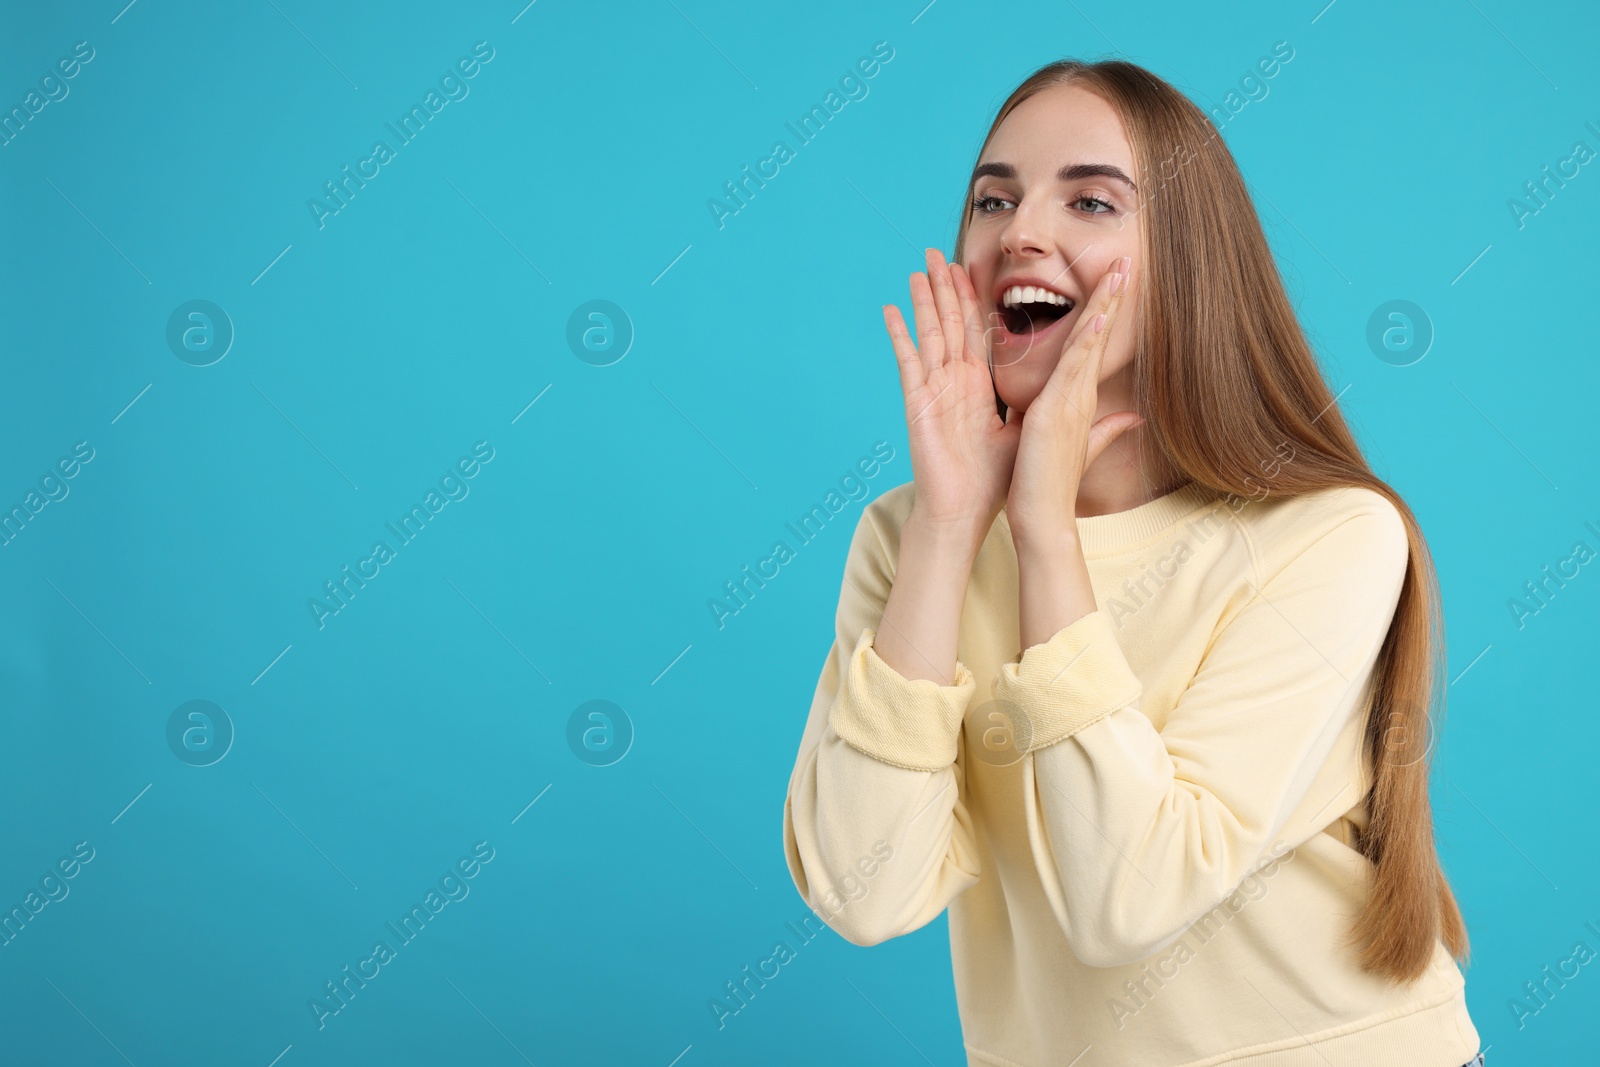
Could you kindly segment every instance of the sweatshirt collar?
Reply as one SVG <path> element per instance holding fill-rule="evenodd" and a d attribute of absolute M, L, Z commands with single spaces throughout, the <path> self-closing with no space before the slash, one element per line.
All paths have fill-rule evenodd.
<path fill-rule="evenodd" d="M 1079 539 L 1085 558 L 1109 555 L 1152 538 L 1218 499 L 1218 493 L 1190 480 L 1169 493 L 1127 510 L 1103 515 L 1076 518 Z M 1007 515 L 1002 507 L 999 516 L 1009 538 L 1011 532 Z"/>

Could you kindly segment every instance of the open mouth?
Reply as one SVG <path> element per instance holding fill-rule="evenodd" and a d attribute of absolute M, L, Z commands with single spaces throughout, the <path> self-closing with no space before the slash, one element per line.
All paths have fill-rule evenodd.
<path fill-rule="evenodd" d="M 1031 286 L 1011 286 L 1001 294 L 1000 306 L 997 310 L 1002 324 L 1008 334 L 1020 337 L 1041 333 L 1072 311 L 1075 305 L 1071 298 L 1041 287 Z"/>

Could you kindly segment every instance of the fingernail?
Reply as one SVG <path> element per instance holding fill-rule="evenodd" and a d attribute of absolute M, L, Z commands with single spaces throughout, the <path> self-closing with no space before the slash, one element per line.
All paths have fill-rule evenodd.
<path fill-rule="evenodd" d="M 1131 256 L 1124 256 L 1121 261 L 1120 272 L 1125 274 L 1129 272 L 1131 267 Z"/>
<path fill-rule="evenodd" d="M 1101 332 L 1105 322 L 1106 317 L 1103 313 L 1096 316 L 1093 326 L 1093 332 L 1097 333 Z"/>
<path fill-rule="evenodd" d="M 1126 286 L 1128 275 L 1123 273 L 1119 273 L 1115 275 L 1111 290 L 1113 295 L 1121 293 Z"/>

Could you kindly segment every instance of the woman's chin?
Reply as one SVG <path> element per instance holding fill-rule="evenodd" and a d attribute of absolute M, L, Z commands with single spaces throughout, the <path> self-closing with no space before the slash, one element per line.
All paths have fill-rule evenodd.
<path fill-rule="evenodd" d="M 1038 395 L 1042 389 L 1042 382 L 1038 387 L 1027 389 L 1018 390 L 1014 392 L 1003 390 L 996 391 L 999 397 L 1009 411 L 1022 414 Z"/>

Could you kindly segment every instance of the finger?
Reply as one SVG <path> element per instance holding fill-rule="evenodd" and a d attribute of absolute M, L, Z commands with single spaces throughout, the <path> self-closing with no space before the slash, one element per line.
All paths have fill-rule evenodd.
<path fill-rule="evenodd" d="M 1126 285 L 1126 275 L 1116 269 L 1128 256 L 1113 262 L 1103 275 L 1090 297 L 1083 316 L 1078 321 L 1064 343 L 1062 354 L 1048 381 L 1058 383 L 1064 392 L 1070 383 L 1091 376 L 1096 381 L 1109 332 Z"/>
<path fill-rule="evenodd" d="M 883 310 L 886 328 L 889 334 L 896 358 L 902 390 L 907 396 L 924 384 L 926 377 L 919 355 L 910 337 L 900 309 L 894 305 L 884 305 Z"/>
<path fill-rule="evenodd" d="M 911 275 L 910 288 L 916 323 L 917 344 L 925 376 L 930 376 L 945 362 L 946 350 L 938 316 L 938 312 L 929 281 L 923 272 L 916 272 Z"/>
<path fill-rule="evenodd" d="M 1097 374 L 1100 362 L 1108 345 L 1112 328 L 1115 323 L 1130 276 L 1126 268 L 1132 257 L 1123 257 L 1113 263 L 1098 287 L 1096 295 L 1097 315 L 1091 319 L 1084 341 L 1085 370 L 1093 369 Z"/>
<path fill-rule="evenodd" d="M 964 357 L 987 366 L 989 362 L 989 354 L 982 322 L 979 302 L 975 289 L 964 267 L 960 264 L 950 264 L 952 279 L 961 305 L 964 328 Z"/>
<path fill-rule="evenodd" d="M 1098 421 L 1091 427 L 1088 439 L 1084 464 L 1085 469 L 1094 462 L 1101 452 L 1115 443 L 1117 438 L 1129 431 L 1137 428 L 1145 423 L 1143 417 L 1132 411 L 1121 411 L 1106 416 Z"/>
<path fill-rule="evenodd" d="M 1005 332 L 1006 328 L 998 311 L 991 311 L 986 316 L 982 310 L 983 305 L 971 280 L 970 274 L 964 266 L 953 262 L 950 267 L 957 291 L 962 303 L 965 327 L 964 350 L 967 357 L 991 370 L 995 368 L 993 335 Z M 1019 363 L 1029 355 L 1032 349 L 1032 339 L 1030 334 L 1027 344 L 1018 351 L 1014 344 L 1007 349 L 1012 353 L 1004 367 Z"/>
<path fill-rule="evenodd" d="M 1102 317 L 1111 301 L 1120 299 L 1120 294 L 1112 294 L 1111 289 L 1117 282 L 1119 271 L 1108 269 L 1087 302 L 1085 313 L 1075 324 L 1064 343 L 1061 355 L 1047 380 L 1043 393 L 1049 395 L 1058 408 L 1070 408 L 1077 417 L 1086 421 L 1091 418 L 1098 381 L 1101 339 L 1105 332 Z M 1113 262 L 1113 267 L 1120 265 L 1121 260 Z"/>
<path fill-rule="evenodd" d="M 937 248 L 926 249 L 929 275 L 938 312 L 946 359 L 951 361 L 965 360 L 965 327 L 962 307 L 952 280 L 952 272 L 942 253 Z"/>

